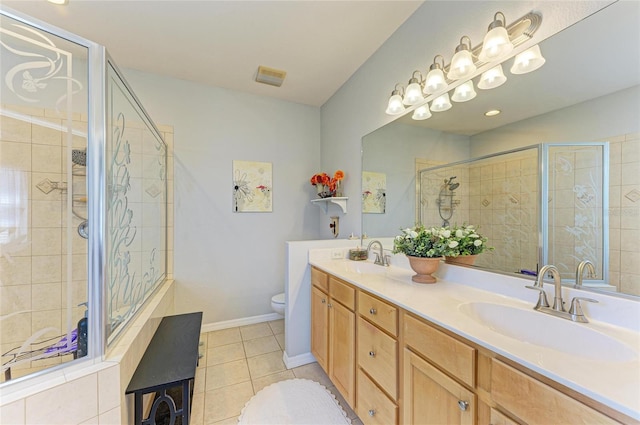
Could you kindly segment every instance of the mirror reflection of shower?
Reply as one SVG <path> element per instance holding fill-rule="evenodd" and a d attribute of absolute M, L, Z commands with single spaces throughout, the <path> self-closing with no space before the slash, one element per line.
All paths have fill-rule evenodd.
<path fill-rule="evenodd" d="M 454 200 L 455 191 L 461 184 L 452 181 L 457 178 L 453 176 L 448 179 L 445 179 L 443 185 L 441 186 L 438 198 L 436 202 L 438 206 L 438 212 L 443 222 L 442 226 L 449 226 L 450 222 L 449 221 L 452 217 L 456 206 L 460 203 L 460 200 Z"/>

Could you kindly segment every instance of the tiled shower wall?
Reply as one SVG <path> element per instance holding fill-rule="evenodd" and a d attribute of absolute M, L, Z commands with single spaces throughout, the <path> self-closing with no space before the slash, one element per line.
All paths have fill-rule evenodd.
<path fill-rule="evenodd" d="M 76 229 L 81 220 L 73 216 L 71 230 L 67 232 L 67 215 L 66 194 L 57 188 L 46 194 L 35 186 L 46 179 L 55 182 L 66 182 L 66 143 L 62 132 L 46 125 L 61 126 L 62 120 L 54 110 L 2 104 L 2 110 L 22 115 L 22 120 L 0 114 L 0 259 L 0 328 L 0 349 L 2 353 L 19 346 L 38 330 L 49 327 L 57 328 L 58 332 L 49 332 L 37 341 L 58 336 L 66 332 L 67 302 L 67 233 L 72 237 L 72 280 L 71 287 L 72 329 L 83 315 L 86 307 L 77 305 L 87 301 L 87 241 L 78 236 Z M 173 128 L 169 126 L 157 126 L 168 146 L 167 171 L 167 279 L 173 279 Z M 72 359 L 71 355 L 36 360 L 13 367 L 11 371 L 14 378 Z M 74 129 L 86 133 L 87 118 L 77 113 L 74 117 Z M 84 192 L 84 176 L 74 176 L 74 194 L 88 196 Z M 74 203 L 74 210 L 86 215 L 86 201 L 77 196 L 80 201 Z M 86 138 L 73 136 L 73 146 L 77 149 L 85 149 Z M 74 166 L 74 174 L 81 174 L 84 167 Z M 3 373 L 0 382 L 4 381 Z"/>
<path fill-rule="evenodd" d="M 536 270 L 538 237 L 537 224 L 537 150 L 533 149 L 527 151 L 508 154 L 454 167 L 445 167 L 422 174 L 421 218 L 425 226 L 441 226 L 443 221 L 439 214 L 439 206 L 437 202 L 444 181 L 453 176 L 460 185 L 454 192 L 454 210 L 449 221 L 451 225 L 464 223 L 476 226 L 481 234 L 489 239 L 488 245 L 493 247 L 495 251 L 487 251 L 476 260 L 477 265 L 499 270 L 514 272 L 524 269 Z M 443 217 L 447 217 L 448 211 L 445 207 Z"/>
<path fill-rule="evenodd" d="M 629 294 L 640 295 L 640 249 L 638 243 L 640 239 L 640 133 L 622 135 L 608 139 L 610 143 L 610 182 L 609 187 L 610 195 L 608 216 L 609 220 L 609 234 L 610 264 L 609 283 L 617 288 L 622 292 Z"/>
<path fill-rule="evenodd" d="M 489 244 L 495 247 L 495 251 L 482 255 L 475 264 L 510 271 L 524 269 L 536 270 L 537 225 L 537 160 L 534 156 L 504 161 L 496 157 L 489 163 L 469 166 L 468 172 L 459 166 L 438 169 L 438 172 L 423 176 L 423 195 L 417 216 L 426 226 L 438 226 L 442 224 L 435 201 L 445 178 L 456 175 L 460 186 L 456 191 L 455 199 L 460 201 L 450 222 L 460 224 L 464 222 L 480 226 L 480 232 L 489 238 Z M 634 133 L 607 138 L 609 145 L 609 208 L 607 212 L 609 221 L 609 274 L 607 282 L 621 292 L 640 296 L 640 252 L 637 242 L 640 238 L 640 134 Z M 560 249 L 575 256 L 576 241 L 572 239 L 564 242 Z M 416 162 L 418 170 L 438 166 L 438 163 L 422 160 Z M 575 208 L 571 207 L 570 221 L 566 220 L 561 224 L 575 226 Z M 570 186 L 571 200 L 575 196 L 573 185 Z M 572 261 L 571 268 L 578 264 Z"/>
<path fill-rule="evenodd" d="M 2 353 L 21 345 L 38 330 L 50 327 L 55 329 L 46 333 L 35 341 L 58 337 L 67 332 L 67 309 L 70 300 L 72 329 L 84 314 L 85 307 L 77 305 L 87 301 L 87 243 L 74 230 L 82 220 L 73 216 L 71 231 L 67 232 L 67 190 L 53 189 L 47 194 L 38 188 L 39 183 L 47 191 L 46 180 L 60 184 L 60 188 L 67 186 L 65 133 L 60 130 L 63 120 L 56 111 L 2 104 L 2 109 L 8 114 L 18 114 L 21 119 L 0 115 L 0 195 L 0 220 L 0 287 L 0 337 Z M 59 357 L 51 357 L 14 366 L 11 371 L 14 378 L 72 359 L 71 354 Z M 85 175 L 73 176 L 78 202 L 74 202 L 74 209 L 86 216 L 86 202 Z M 73 128 L 85 134 L 87 129 L 87 118 L 76 113 L 73 117 Z M 86 137 L 73 136 L 74 149 L 86 149 Z M 71 255 L 72 279 L 70 287 L 67 282 L 68 255 Z M 84 167 L 74 166 L 74 173 L 84 174 Z M 67 234 L 71 237 L 72 251 L 67 250 Z"/>

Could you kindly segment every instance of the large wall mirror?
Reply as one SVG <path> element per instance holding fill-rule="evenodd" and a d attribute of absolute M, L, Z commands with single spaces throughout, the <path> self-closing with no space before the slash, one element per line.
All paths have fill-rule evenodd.
<path fill-rule="evenodd" d="M 597 202 L 608 235 L 598 249 L 605 250 L 606 265 L 601 268 L 600 277 L 613 291 L 640 296 L 640 252 L 636 241 L 640 239 L 640 34 L 640 5 L 636 2 L 616 2 L 591 16 L 539 43 L 546 64 L 530 74 L 513 75 L 508 72 L 512 59 L 505 62 L 506 84 L 491 90 L 477 90 L 478 96 L 470 102 L 453 103 L 453 108 L 423 121 L 412 120 L 410 113 L 363 137 L 363 201 L 362 232 L 370 237 L 391 237 L 397 235 L 400 229 L 420 221 L 421 212 L 418 171 L 515 150 L 534 145 L 605 142 L 608 157 L 601 170 L 605 174 L 604 203 Z M 571 243 L 561 247 L 555 244 L 548 262 L 574 264 L 568 257 L 581 258 L 583 247 Z M 463 201 L 473 197 L 474 176 L 470 173 L 455 180 L 459 199 Z M 557 179 L 572 194 L 586 199 L 581 184 L 572 178 Z M 562 217 L 561 212 L 546 204 L 536 195 L 536 218 L 546 208 L 553 217 Z M 541 189 L 535 186 L 527 188 L 519 187 L 519 194 L 511 202 L 519 202 L 524 194 L 536 192 Z M 495 227 L 503 224 L 499 218 L 487 223 L 476 223 L 492 234 Z M 578 162 L 567 162 L 559 157 L 549 167 L 578 167 Z M 582 226 L 574 213 L 563 226 L 576 228 Z M 539 258 L 538 228 L 530 256 Z M 487 117 L 483 114 L 490 109 L 502 110 L 498 116 Z M 479 265 L 500 272 L 515 271 L 495 266 Z M 494 239 L 493 244 L 497 246 L 506 242 Z M 473 217 L 465 216 L 464 221 L 472 222 Z M 506 183 L 513 185 L 514 180 L 507 178 Z"/>

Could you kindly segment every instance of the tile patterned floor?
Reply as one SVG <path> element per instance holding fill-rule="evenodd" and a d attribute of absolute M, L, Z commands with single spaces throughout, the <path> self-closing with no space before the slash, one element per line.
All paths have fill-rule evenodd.
<path fill-rule="evenodd" d="M 362 425 L 361 421 L 347 404 L 318 364 L 314 363 L 287 370 L 282 360 L 284 345 L 284 320 L 277 320 L 269 322 L 211 332 L 202 335 L 202 343 L 201 352 L 206 354 L 200 361 L 195 380 L 191 424 L 196 425 L 208 425 L 235 424 L 245 404 L 254 394 L 270 384 L 283 380 L 295 378 L 302 378 L 314 380 L 328 388 L 336 397 L 354 425 Z"/>

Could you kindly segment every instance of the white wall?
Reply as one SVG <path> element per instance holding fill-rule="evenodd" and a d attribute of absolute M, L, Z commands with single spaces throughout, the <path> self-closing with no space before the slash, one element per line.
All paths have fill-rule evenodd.
<path fill-rule="evenodd" d="M 471 157 L 476 157 L 519 147 L 546 142 L 579 142 L 601 140 L 612 136 L 640 132 L 640 86 L 635 86 L 630 88 L 623 90 L 566 108 L 521 121 L 490 131 L 485 132 L 471 137 Z"/>
<path fill-rule="evenodd" d="M 455 162 L 469 158 L 469 137 L 445 133 L 439 131 L 398 122 L 383 127 L 363 138 L 363 162 L 364 170 L 386 174 L 386 210 L 384 214 L 367 214 L 363 216 L 363 229 L 370 237 L 391 236 L 398 234 L 399 229 L 414 225 L 416 221 L 416 158 L 427 158 L 431 161 L 440 161 L 444 163 Z"/>
<path fill-rule="evenodd" d="M 345 187 L 345 195 L 349 197 L 349 213 L 341 220 L 341 234 L 359 233 L 361 228 L 360 201 L 360 186 L 354 182 L 361 173 L 360 156 L 362 137 L 394 119 L 383 112 L 395 83 L 406 84 L 413 70 L 427 70 L 436 54 L 441 54 L 450 59 L 461 36 L 468 35 L 475 45 L 479 43 L 496 11 L 502 11 L 508 19 L 516 19 L 531 11 L 542 13 L 543 21 L 533 40 L 519 47 L 523 49 L 533 45 L 604 7 L 612 1 L 512 1 L 490 2 L 468 1 L 427 1 L 410 17 L 322 108 L 322 169 L 341 168 L 353 177 Z"/>
<path fill-rule="evenodd" d="M 270 314 L 270 296 L 284 291 L 285 259 L 285 240 L 319 239 L 318 221 L 321 210 L 309 203 L 315 192 L 307 180 L 320 167 L 320 115 L 319 108 L 216 88 L 131 70 L 124 70 L 125 77 L 155 122 L 174 126 L 175 189 L 174 276 L 176 283 L 176 311 L 204 311 L 203 324 Z M 273 213 L 232 213 L 232 164 L 232 160 L 249 160 L 273 163 Z"/>

